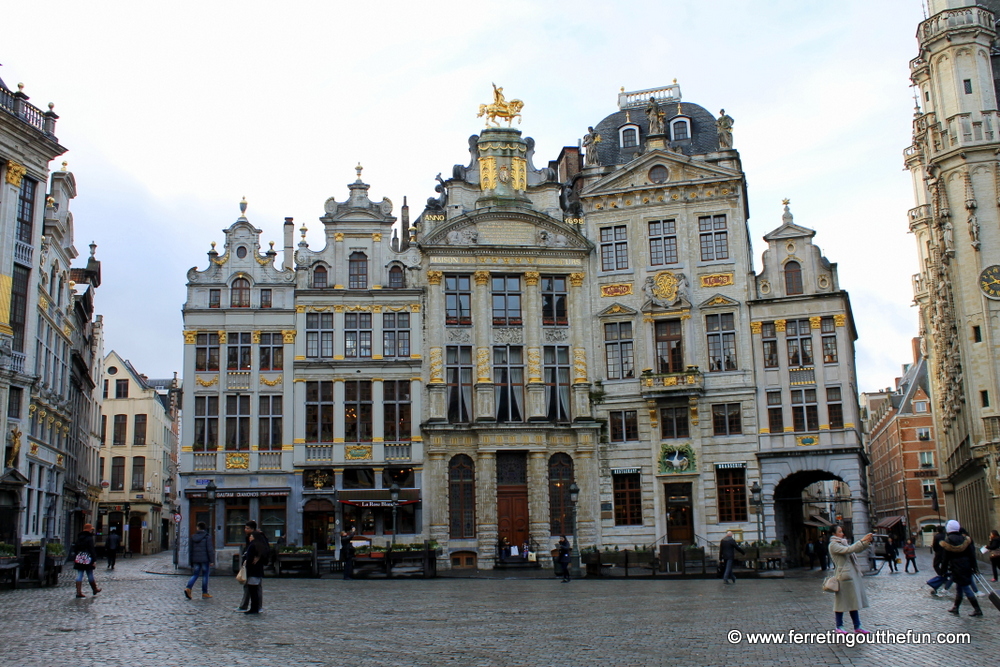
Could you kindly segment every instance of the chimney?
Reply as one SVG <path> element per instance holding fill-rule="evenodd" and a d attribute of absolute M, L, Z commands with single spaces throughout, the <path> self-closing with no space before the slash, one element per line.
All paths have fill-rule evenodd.
<path fill-rule="evenodd" d="M 294 227 L 293 217 L 286 217 L 284 220 L 283 234 L 284 232 L 284 251 L 282 269 L 292 269 L 294 261 L 293 249 Z"/>
<path fill-rule="evenodd" d="M 404 200 L 401 209 L 401 216 L 400 218 L 402 230 L 398 247 L 399 252 L 409 248 L 409 243 L 410 233 L 409 235 L 410 224 L 409 209 L 406 196 L 404 196 Z"/>

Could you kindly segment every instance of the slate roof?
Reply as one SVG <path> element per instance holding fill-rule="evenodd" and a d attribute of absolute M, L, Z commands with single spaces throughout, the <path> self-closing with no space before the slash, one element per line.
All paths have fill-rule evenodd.
<path fill-rule="evenodd" d="M 623 164 L 629 162 L 642 153 L 644 143 L 648 133 L 648 124 L 644 106 L 616 112 L 604 118 L 594 127 L 602 140 L 598 145 L 598 156 L 601 165 Z M 682 114 L 690 118 L 692 138 L 686 141 L 669 143 L 672 150 L 689 156 L 719 151 L 718 136 L 715 117 L 703 107 L 692 103 L 680 102 Z M 630 123 L 640 127 L 639 146 L 622 149 L 619 143 L 619 128 Z M 666 113 L 665 126 L 669 128 L 671 121 L 678 116 L 677 104 L 668 103 L 660 105 Z"/>

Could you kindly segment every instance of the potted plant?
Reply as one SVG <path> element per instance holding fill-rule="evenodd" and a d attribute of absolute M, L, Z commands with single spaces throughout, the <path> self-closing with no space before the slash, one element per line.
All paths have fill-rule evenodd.
<path fill-rule="evenodd" d="M 384 558 L 386 550 L 386 547 L 372 545 L 370 548 L 369 556 L 372 558 Z"/>
<path fill-rule="evenodd" d="M 7 563 L 15 557 L 15 546 L 7 543 L 0 542 L 0 562 Z"/>

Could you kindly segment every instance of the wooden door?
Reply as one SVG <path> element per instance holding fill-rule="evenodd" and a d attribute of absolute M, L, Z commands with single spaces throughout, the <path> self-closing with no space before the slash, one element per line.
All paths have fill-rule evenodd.
<path fill-rule="evenodd" d="M 129 551 L 135 554 L 142 554 L 143 536 L 142 517 L 133 517 L 130 519 L 129 532 Z"/>
<path fill-rule="evenodd" d="M 497 493 L 498 539 L 502 540 L 506 539 L 506 544 L 517 547 L 520 551 L 523 544 L 528 541 L 529 532 L 528 495 L 527 485 L 498 486 Z"/>
<path fill-rule="evenodd" d="M 665 505 L 668 515 L 667 520 L 668 532 L 666 537 L 670 543 L 681 543 L 687 545 L 693 544 L 695 540 L 693 515 L 692 488 L 692 483 L 671 483 L 665 485 Z"/>

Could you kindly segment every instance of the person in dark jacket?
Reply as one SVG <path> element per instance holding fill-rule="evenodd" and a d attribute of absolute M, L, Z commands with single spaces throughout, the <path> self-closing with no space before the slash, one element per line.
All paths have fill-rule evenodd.
<path fill-rule="evenodd" d="M 269 553 L 269 548 L 267 540 L 260 531 L 254 531 L 250 536 L 250 544 L 246 554 L 246 563 L 247 583 L 250 594 L 250 607 L 244 614 L 259 614 L 261 607 L 260 589 L 264 573 L 264 567 L 267 561 Z"/>
<path fill-rule="evenodd" d="M 564 534 L 557 544 L 558 553 L 557 560 L 561 566 L 563 579 L 562 580 L 563 584 L 571 581 L 569 573 L 571 559 L 570 552 L 571 548 L 568 540 Z"/>
<path fill-rule="evenodd" d="M 351 541 L 352 534 L 349 531 L 345 530 L 340 533 L 341 542 L 340 545 L 340 556 L 344 566 L 343 571 L 344 573 L 343 578 L 346 580 L 353 579 L 353 567 L 356 550 Z"/>
<path fill-rule="evenodd" d="M 725 564 L 725 569 L 723 575 L 724 584 L 735 584 L 736 580 L 733 574 L 733 568 L 735 557 L 735 552 L 738 551 L 745 556 L 745 552 L 736 542 L 731 531 L 728 531 L 720 543 L 720 558 Z"/>
<path fill-rule="evenodd" d="M 906 560 L 904 571 L 908 573 L 910 565 L 912 564 L 914 568 L 914 574 L 916 574 L 920 571 L 917 569 L 916 558 L 916 551 L 912 539 L 908 539 L 903 547 L 903 553 Z"/>
<path fill-rule="evenodd" d="M 829 546 L 824 537 L 820 536 L 817 542 L 817 552 L 820 568 L 820 569 L 824 571 L 828 568 L 829 552 L 828 553 Z"/>
<path fill-rule="evenodd" d="M 949 590 L 952 583 L 946 567 L 943 563 L 944 551 L 940 544 L 948 537 L 943 526 L 938 526 L 931 545 L 933 556 L 932 566 L 936 575 L 926 582 L 932 589 L 931 595 L 937 596 L 941 587 L 944 586 L 945 590 Z"/>
<path fill-rule="evenodd" d="M 108 569 L 114 570 L 115 568 L 117 553 L 121 543 L 121 539 L 115 528 L 111 528 L 109 536 L 106 541 L 105 547 L 108 564 Z"/>
<path fill-rule="evenodd" d="M 1000 533 L 996 530 L 992 530 L 990 536 L 990 540 L 987 546 L 988 553 L 991 563 L 993 576 L 992 581 L 997 583 L 998 579 L 998 569 L 1000 569 Z"/>
<path fill-rule="evenodd" d="M 898 556 L 898 549 L 894 540 L 890 535 L 887 539 L 885 546 L 885 561 L 889 566 L 890 573 L 898 573 L 898 569 L 896 564 L 896 560 Z"/>
<path fill-rule="evenodd" d="M 76 572 L 76 598 L 85 598 L 82 587 L 84 572 L 87 576 L 94 596 L 103 590 L 97 587 L 94 575 L 94 557 L 96 550 L 92 524 L 84 524 L 83 529 L 73 546 L 74 558 L 74 568 Z"/>
<path fill-rule="evenodd" d="M 204 522 L 197 523 L 198 531 L 191 536 L 189 542 L 189 559 L 192 569 L 192 574 L 183 593 L 188 599 L 192 599 L 192 589 L 200 576 L 202 580 L 202 599 L 212 598 L 208 591 L 208 583 L 210 570 L 215 561 L 214 545 Z"/>
<path fill-rule="evenodd" d="M 249 552 L 252 534 L 258 530 L 258 523 L 254 520 L 248 520 L 245 525 L 244 529 L 245 535 L 245 545 L 241 560 L 244 565 L 246 561 L 247 553 Z M 250 592 L 249 585 L 244 584 L 244 593 L 240 606 L 233 611 L 244 612 L 249 609 L 250 601 Z M 260 611 L 263 612 L 263 592 L 261 584 L 258 590 L 260 602 Z M 261 538 L 270 551 L 269 542 L 263 532 L 261 532 Z"/>
<path fill-rule="evenodd" d="M 972 587 L 973 574 L 978 571 L 973 540 L 969 536 L 961 534 L 960 524 L 956 520 L 951 520 L 946 524 L 947 536 L 940 544 L 943 550 L 943 560 L 957 589 L 954 606 L 948 611 L 959 616 L 963 595 L 967 597 L 974 609 L 972 616 L 983 616 L 982 611 Z"/>

